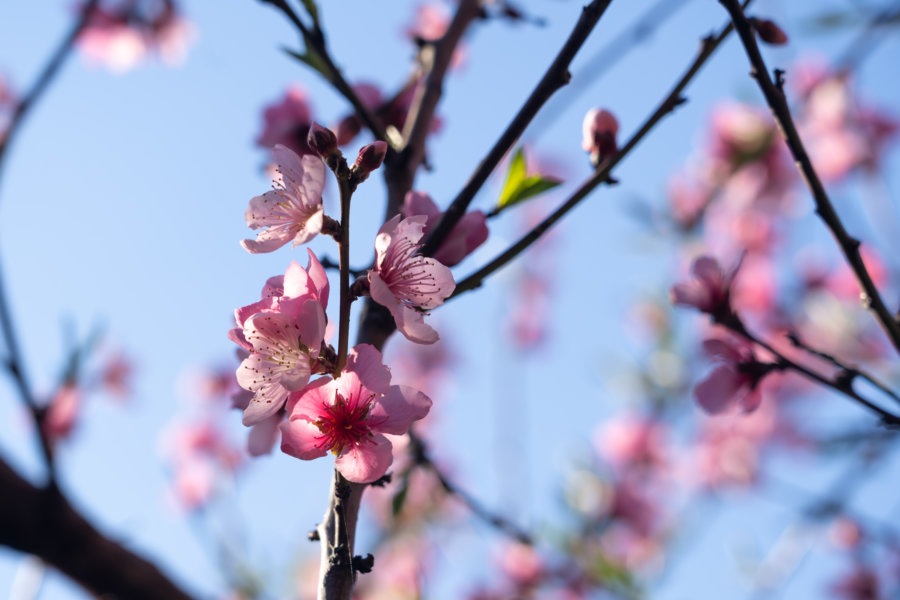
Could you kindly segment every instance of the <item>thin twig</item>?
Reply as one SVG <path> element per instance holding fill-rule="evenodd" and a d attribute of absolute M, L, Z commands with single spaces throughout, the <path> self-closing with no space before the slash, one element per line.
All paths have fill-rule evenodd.
<path fill-rule="evenodd" d="M 532 546 L 534 541 L 532 536 L 501 515 L 486 508 L 471 495 L 463 490 L 451 481 L 432 460 L 429 456 L 425 442 L 411 429 L 408 434 L 410 439 L 412 453 L 416 464 L 426 467 L 432 471 L 441 485 L 447 493 L 460 499 L 473 514 L 491 526 L 520 543 Z"/>
<path fill-rule="evenodd" d="M 265 4 L 269 4 L 278 9 L 294 24 L 303 39 L 307 49 L 315 52 L 327 69 L 327 73 L 321 73 L 331 85 L 352 105 L 354 110 L 366 126 L 378 140 L 387 140 L 384 128 L 379 119 L 364 105 L 359 97 L 343 76 L 341 71 L 334 62 L 327 48 L 324 36 L 320 30 L 311 31 L 303 22 L 286 0 L 259 0 Z"/>
<path fill-rule="evenodd" d="M 25 373 L 24 360 L 13 323 L 12 315 L 1 270 L 0 271 L 0 326 L 7 353 L 4 359 L 5 365 L 13 379 L 21 399 L 34 418 L 42 454 L 48 470 L 48 485 L 55 486 L 55 472 L 52 443 L 43 426 L 46 410 L 38 405 L 33 395 Z M 15 107 L 5 136 L 0 144 L 0 177 L 10 147 L 30 111 L 44 94 L 62 66 L 97 5 L 100 0 L 92 0 L 83 7 L 75 23 L 58 45 L 28 91 Z"/>
<path fill-rule="evenodd" d="M 832 233 L 864 292 L 863 303 L 874 312 L 885 333 L 896 349 L 900 352 L 900 326 L 888 310 L 863 261 L 860 251 L 860 241 L 850 236 L 836 212 L 819 177 L 814 168 L 793 121 L 786 99 L 782 91 L 772 80 L 760 52 L 752 29 L 737 0 L 719 0 L 731 16 L 752 67 L 751 74 L 758 84 L 793 157 L 797 166 L 813 196 L 818 214 Z"/>
<path fill-rule="evenodd" d="M 737 314 L 732 313 L 726 319 L 716 318 L 715 322 L 766 350 L 776 358 L 776 367 L 782 370 L 790 369 L 807 378 L 834 390 L 851 399 L 878 415 L 882 420 L 883 424 L 893 427 L 900 427 L 900 417 L 882 408 L 864 397 L 854 390 L 850 379 L 837 377 L 833 379 L 822 374 L 787 357 L 771 345 L 748 330 Z"/>
<path fill-rule="evenodd" d="M 832 355 L 822 351 L 814 349 L 807 344 L 795 333 L 789 333 L 787 337 L 793 346 L 798 348 L 831 364 L 842 371 L 848 378 L 860 377 L 866 380 L 890 397 L 891 399 L 900 404 L 900 395 L 893 391 L 888 385 L 862 369 L 842 362 Z"/>
<path fill-rule="evenodd" d="M 522 134 L 538 112 L 555 92 L 567 84 L 570 79 L 568 68 L 572 60 L 604 13 L 611 0 L 595 0 L 584 8 L 580 17 L 562 48 L 521 108 L 470 177 L 466 184 L 451 203 L 441 219 L 429 235 L 422 250 L 423 254 L 427 256 L 433 255 L 449 233 L 462 217 L 474 197 L 511 147 Z"/>
<path fill-rule="evenodd" d="M 600 184 L 608 181 L 611 171 L 624 157 L 628 155 L 655 125 L 685 100 L 681 94 L 685 88 L 733 28 L 729 23 L 717 36 L 710 36 L 703 39 L 699 53 L 689 68 L 654 112 L 628 141 L 616 155 L 600 165 L 593 175 L 568 199 L 554 212 L 508 249 L 478 271 L 458 283 L 451 298 L 481 286 L 485 279 L 511 261 L 538 239 L 568 212 L 591 193 Z"/>

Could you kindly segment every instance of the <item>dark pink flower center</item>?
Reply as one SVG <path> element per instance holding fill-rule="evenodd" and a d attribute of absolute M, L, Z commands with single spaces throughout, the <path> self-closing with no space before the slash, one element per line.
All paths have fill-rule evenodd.
<path fill-rule="evenodd" d="M 331 405 L 323 406 L 323 416 L 313 423 L 323 434 L 319 439 L 317 447 L 330 451 L 338 457 L 347 446 L 356 446 L 371 439 L 370 423 L 366 420 L 374 398 L 374 394 L 364 401 L 361 402 L 360 391 L 345 399 L 339 392 L 335 392 L 335 402 Z"/>
<path fill-rule="evenodd" d="M 432 272 L 432 266 L 425 257 L 416 254 L 422 245 L 414 243 L 407 237 L 403 237 L 398 240 L 394 240 L 387 248 L 381 268 L 379 272 L 382 279 L 396 298 L 402 302 L 411 306 L 419 306 L 423 304 L 439 290 Z"/>

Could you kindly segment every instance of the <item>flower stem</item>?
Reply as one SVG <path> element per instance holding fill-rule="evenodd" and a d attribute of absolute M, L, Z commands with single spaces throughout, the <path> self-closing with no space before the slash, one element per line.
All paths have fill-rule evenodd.
<path fill-rule="evenodd" d="M 341 215 L 341 228 L 339 242 L 339 286 L 340 296 L 339 319 L 339 339 L 337 359 L 335 363 L 334 377 L 338 378 L 346 363 L 348 351 L 348 347 L 351 301 L 350 286 L 349 248 L 349 227 L 350 201 L 355 187 L 350 181 L 339 176 Z"/>

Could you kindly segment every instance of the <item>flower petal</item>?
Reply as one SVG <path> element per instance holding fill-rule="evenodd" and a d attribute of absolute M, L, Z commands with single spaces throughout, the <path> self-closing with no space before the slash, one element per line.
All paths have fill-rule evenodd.
<path fill-rule="evenodd" d="M 319 446 L 322 433 L 315 425 L 303 419 L 294 419 L 283 423 L 281 427 L 282 438 L 281 449 L 285 453 L 303 460 L 312 460 L 326 455 L 327 451 Z"/>
<path fill-rule="evenodd" d="M 377 399 L 368 416 L 373 430 L 388 434 L 401 435 L 406 433 L 413 422 L 426 416 L 432 404 L 431 400 L 423 393 L 411 387 L 405 386 L 391 386 L 388 393 Z"/>
<path fill-rule="evenodd" d="M 393 459 L 391 442 L 381 434 L 376 434 L 371 438 L 347 449 L 335 459 L 335 467 L 347 480 L 358 483 L 369 483 L 376 480 L 384 475 L 391 464 Z"/>
<path fill-rule="evenodd" d="M 355 373 L 358 377 L 361 384 L 378 394 L 385 394 L 390 388 L 391 375 L 389 368 L 383 364 L 382 354 L 373 346 L 369 344 L 359 344 L 349 351 L 345 371 Z"/>

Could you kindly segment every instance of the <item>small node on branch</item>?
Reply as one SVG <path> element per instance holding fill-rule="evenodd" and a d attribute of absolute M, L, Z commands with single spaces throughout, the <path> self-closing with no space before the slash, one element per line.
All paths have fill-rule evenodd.
<path fill-rule="evenodd" d="M 375 487 L 384 488 L 386 485 L 391 483 L 392 479 L 392 473 L 387 473 L 380 478 L 374 481 L 369 483 L 370 486 Z"/>
<path fill-rule="evenodd" d="M 784 80 L 785 70 L 777 68 L 774 71 L 774 75 L 775 85 L 779 92 L 784 96 L 784 88 L 785 78 Z"/>
<path fill-rule="evenodd" d="M 316 542 L 320 540 L 320 536 L 318 530 L 314 529 L 309 531 L 307 535 L 307 539 L 312 542 Z"/>
<path fill-rule="evenodd" d="M 332 237 L 336 241 L 340 241 L 341 231 L 341 226 L 338 221 L 324 214 L 321 233 Z"/>
<path fill-rule="evenodd" d="M 370 573 L 374 566 L 374 556 L 369 552 L 365 557 L 358 555 L 353 556 L 352 561 L 353 570 L 359 573 Z"/>

